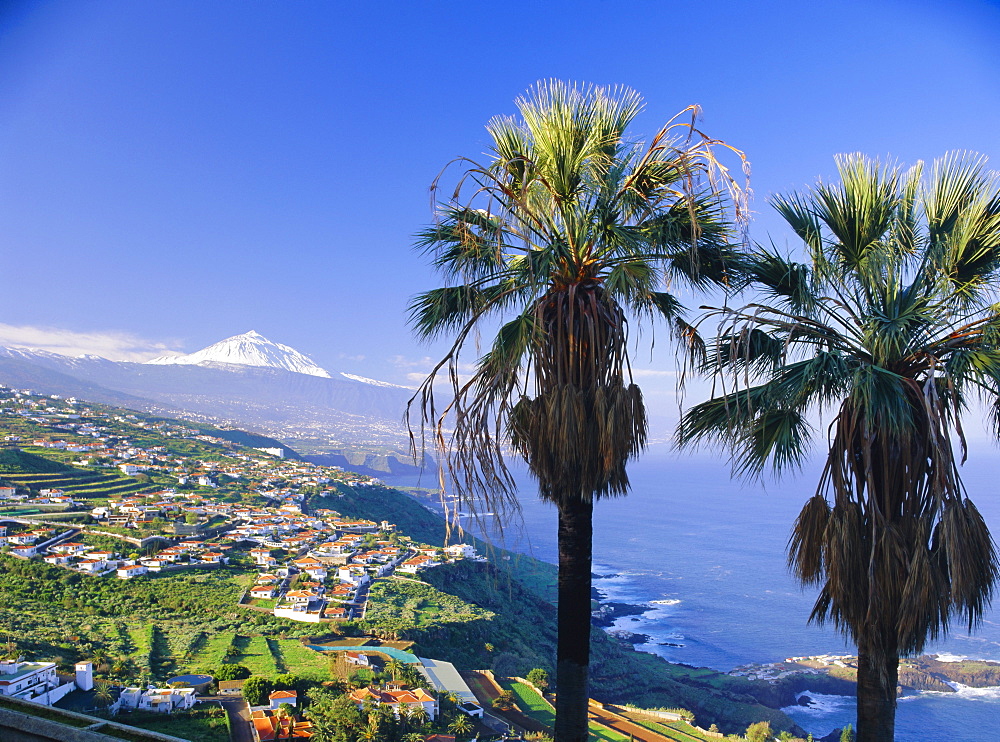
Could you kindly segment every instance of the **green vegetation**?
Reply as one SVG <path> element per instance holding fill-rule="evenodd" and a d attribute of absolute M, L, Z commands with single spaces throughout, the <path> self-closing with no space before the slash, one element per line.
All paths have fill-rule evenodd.
<path fill-rule="evenodd" d="M 649 729 L 670 739 L 679 742 L 691 742 L 692 739 L 699 740 L 711 739 L 705 737 L 702 733 L 690 725 L 684 722 L 659 722 L 641 718 L 630 716 L 629 720 L 638 725 Z"/>
<path fill-rule="evenodd" d="M 403 579 L 391 579 L 376 581 L 371 588 L 369 609 L 363 623 L 379 636 L 398 638 L 406 638 L 408 630 L 416 628 L 431 628 L 440 629 L 450 624 L 492 619 L 494 614 L 470 604 L 452 595 L 439 591 L 432 586 Z"/>
<path fill-rule="evenodd" d="M 240 648 L 240 653 L 232 661 L 249 668 L 254 675 L 272 677 L 279 672 L 267 640 L 262 636 L 245 637 L 241 636 L 235 639 L 234 644 Z"/>
<path fill-rule="evenodd" d="M 225 711 L 219 708 L 203 708 L 180 713 L 167 714 L 134 711 L 125 713 L 115 718 L 116 723 L 125 724 L 146 730 L 174 736 L 194 742 L 229 742 L 229 734 Z M 117 736 L 104 728 L 101 733 Z M 127 739 L 123 734 L 122 738 Z"/>
<path fill-rule="evenodd" d="M 4 449 L 0 451 L 0 477 L 15 485 L 36 491 L 42 489 L 59 489 L 79 499 L 107 498 L 139 493 L 154 489 L 149 483 L 117 473 L 106 473 L 73 467 L 59 462 L 50 457 L 55 455 L 52 449 L 36 449 L 32 450 Z"/>
<path fill-rule="evenodd" d="M 298 640 L 271 640 L 278 648 L 286 668 L 301 677 L 316 682 L 328 680 L 330 676 L 329 659 L 321 653 L 306 647 Z"/>
<path fill-rule="evenodd" d="M 73 468 L 44 457 L 16 449 L 1 449 L 0 454 L 0 473 L 7 479 L 9 474 L 21 474 L 28 475 L 41 473 L 61 475 L 72 472 Z M 24 479 L 35 479 L 27 475 Z"/>
<path fill-rule="evenodd" d="M 501 680 L 501 686 L 512 693 L 514 703 L 518 706 L 523 713 L 552 729 L 555 721 L 555 712 L 552 705 L 531 688 L 523 683 Z"/>
<path fill-rule="evenodd" d="M 152 577 L 126 581 L 83 575 L 42 563 L 0 556 L 0 636 L 14 636 L 19 650 L 30 657 L 52 659 L 65 668 L 98 651 L 115 660 L 110 664 L 119 666 L 117 677 L 132 679 L 142 676 L 163 680 L 182 671 L 211 672 L 229 658 L 225 654 L 238 635 L 246 640 L 247 661 L 276 674 L 278 666 L 265 637 L 275 640 L 287 662 L 303 659 L 306 675 L 320 681 L 329 677 L 325 660 L 293 638 L 307 635 L 313 628 L 281 620 L 267 614 L 239 611 L 234 605 L 248 578 L 238 570 L 222 569 L 165 573 Z"/>

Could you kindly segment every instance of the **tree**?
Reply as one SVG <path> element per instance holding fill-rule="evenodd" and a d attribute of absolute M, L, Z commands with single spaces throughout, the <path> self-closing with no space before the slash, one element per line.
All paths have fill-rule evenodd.
<path fill-rule="evenodd" d="M 216 681 L 236 680 L 249 678 L 251 674 L 250 669 L 243 665 L 221 665 L 213 671 L 213 676 Z"/>
<path fill-rule="evenodd" d="M 448 726 L 448 730 L 458 737 L 462 737 L 467 736 L 473 729 L 473 725 L 469 717 L 463 714 L 458 714 L 451 722 Z"/>
<path fill-rule="evenodd" d="M 405 670 L 402 662 L 395 658 L 390 658 L 385 667 L 392 677 L 393 682 L 397 681 L 400 675 Z"/>
<path fill-rule="evenodd" d="M 1000 435 L 1000 322 L 995 287 L 1000 264 L 1000 192 L 981 159 L 951 154 L 936 163 L 927 181 L 920 165 L 906 172 L 853 155 L 837 159 L 841 184 L 821 184 L 808 193 L 775 198 L 774 205 L 806 244 L 808 259 L 802 264 L 763 248 L 747 266 L 764 302 L 716 311 L 720 335 L 703 361 L 727 386 L 727 393 L 690 409 L 681 420 L 680 441 L 720 440 L 731 448 L 736 470 L 755 475 L 770 461 L 778 471 L 801 463 L 809 450 L 810 415 L 832 411 L 826 462 L 816 494 L 802 507 L 789 542 L 789 564 L 802 583 L 821 587 L 810 620 L 831 622 L 858 645 L 858 739 L 863 742 L 893 740 L 899 657 L 920 652 L 928 639 L 945 634 L 953 617 L 961 616 L 971 631 L 987 609 L 998 574 L 998 560 L 987 526 L 961 485 L 953 437 L 965 448 L 961 414 L 977 398 L 987 405 L 995 434 Z"/>
<path fill-rule="evenodd" d="M 422 706 L 414 706 L 409 713 L 409 718 L 416 726 L 422 726 L 428 722 L 430 717 L 428 711 Z"/>
<path fill-rule="evenodd" d="M 590 624 L 591 562 L 593 500 L 627 493 L 626 463 L 645 446 L 646 418 L 641 392 L 631 379 L 627 347 L 628 316 L 665 319 L 679 336 L 690 336 L 678 299 L 663 289 L 666 281 L 685 281 L 701 286 L 724 281 L 734 253 L 722 198 L 710 183 L 734 181 L 701 177 L 718 169 L 712 143 L 689 124 L 669 121 L 646 146 L 637 143 L 626 130 L 643 105 L 640 96 L 626 88 L 609 89 L 552 81 L 539 84 L 517 103 L 521 118 L 497 117 L 487 125 L 492 148 L 485 164 L 470 162 L 451 199 L 438 203 L 437 223 L 419 236 L 418 246 L 430 252 L 447 285 L 418 295 L 411 304 L 411 326 L 424 338 L 453 335 L 454 343 L 411 401 L 423 425 L 432 425 L 451 488 L 467 508 L 482 503 L 501 515 L 516 507 L 514 483 L 505 465 L 503 450 L 508 444 L 526 460 L 543 496 L 557 507 L 559 552 L 556 739 L 560 742 L 585 742 Z M 464 378 L 465 341 L 495 321 L 502 322 L 490 349 L 477 361 L 471 379 Z M 439 372 L 449 376 L 453 398 L 443 410 L 435 407 L 434 386 Z"/>
<path fill-rule="evenodd" d="M 94 685 L 95 697 L 100 707 L 105 708 L 114 701 L 110 683 L 105 680 L 98 680 Z"/>
<path fill-rule="evenodd" d="M 549 684 L 549 676 L 547 671 L 541 668 L 533 668 L 528 674 L 526 678 L 528 681 L 541 690 L 545 690 Z"/>
<path fill-rule="evenodd" d="M 500 710 L 509 710 L 513 708 L 514 704 L 514 700 L 513 693 L 508 690 L 504 690 L 499 693 L 497 697 L 492 700 L 491 705 Z"/>
<path fill-rule="evenodd" d="M 851 724 L 847 724 L 841 731 L 840 738 L 840 742 L 854 742 L 855 737 L 853 733 L 852 726 Z"/>
<path fill-rule="evenodd" d="M 766 721 L 762 721 L 750 725 L 747 729 L 745 737 L 748 742 L 770 742 L 774 739 L 770 724 Z"/>
<path fill-rule="evenodd" d="M 274 687 L 270 680 L 261 676 L 251 676 L 245 680 L 243 687 L 243 695 L 249 705 L 254 706 L 263 705 L 267 700 Z"/>
<path fill-rule="evenodd" d="M 301 691 L 303 683 L 301 678 L 293 673 L 286 673 L 274 677 L 273 684 L 275 690 L 282 690 Z"/>
<path fill-rule="evenodd" d="M 360 711 L 347 695 L 337 697 L 321 687 L 308 690 L 309 709 L 308 707 L 308 717 L 313 726 L 313 738 L 317 742 L 339 742 L 356 739 L 356 730 L 360 729 L 365 722 Z"/>

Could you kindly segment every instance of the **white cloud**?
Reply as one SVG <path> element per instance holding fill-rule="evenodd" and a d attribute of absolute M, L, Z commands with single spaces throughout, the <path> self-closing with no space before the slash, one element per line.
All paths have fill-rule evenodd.
<path fill-rule="evenodd" d="M 105 331 L 79 332 L 51 327 L 17 326 L 0 323 L 0 346 L 36 349 L 73 357 L 85 354 L 93 354 L 111 360 L 141 362 L 161 355 L 180 355 L 179 341 L 154 342 L 123 331 Z"/>

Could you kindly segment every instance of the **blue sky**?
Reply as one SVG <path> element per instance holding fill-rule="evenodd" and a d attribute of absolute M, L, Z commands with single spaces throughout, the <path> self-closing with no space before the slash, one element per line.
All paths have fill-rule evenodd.
<path fill-rule="evenodd" d="M 408 384 L 443 347 L 416 344 L 404 323 L 408 297 L 437 283 L 424 259 L 410 249 L 413 234 L 431 219 L 428 187 L 441 168 L 456 155 L 477 156 L 485 149 L 484 123 L 493 115 L 513 113 L 513 100 L 537 80 L 550 77 L 634 87 L 648 102 L 634 133 L 651 134 L 676 112 L 695 102 L 704 108 L 703 130 L 744 150 L 752 163 L 756 218 L 750 234 L 783 244 L 789 239 L 766 205 L 766 195 L 800 187 L 832 172 L 835 153 L 859 151 L 909 162 L 959 148 L 983 152 L 1000 168 L 1000 6 L 984 2 L 671 2 L 591 0 L 564 2 L 188 2 L 183 0 L 19 2 L 0 3 L 0 248 L 3 258 L 0 342 L 137 359 L 171 350 L 189 352 L 249 328 L 305 352 L 324 367 Z M 639 364 L 653 390 L 667 399 L 672 365 L 666 343 Z"/>

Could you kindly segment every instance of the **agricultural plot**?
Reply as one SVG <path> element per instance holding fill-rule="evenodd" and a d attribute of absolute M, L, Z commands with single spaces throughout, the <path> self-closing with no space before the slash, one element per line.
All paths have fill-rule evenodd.
<path fill-rule="evenodd" d="M 330 679 L 329 659 L 319 652 L 310 649 L 296 639 L 277 640 L 288 672 L 317 681 L 325 681 Z"/>
<path fill-rule="evenodd" d="M 368 612 L 364 621 L 380 634 L 395 632 L 411 628 L 437 627 L 448 623 L 461 623 L 492 618 L 493 614 L 452 595 L 439 591 L 431 586 L 406 580 L 377 580 L 371 587 Z"/>
<path fill-rule="evenodd" d="M 234 664 L 245 665 L 255 675 L 272 677 L 278 673 L 274 657 L 266 639 L 262 636 L 245 637 L 241 636 L 236 638 L 236 646 L 241 650 L 241 654 L 233 660 Z"/>
<path fill-rule="evenodd" d="M 708 739 L 696 729 L 685 722 L 657 722 L 646 719 L 641 719 L 634 716 L 629 716 L 632 722 L 664 736 L 671 740 L 678 742 L 694 742 Z"/>
<path fill-rule="evenodd" d="M 501 686 L 513 693 L 516 704 L 525 715 L 551 728 L 555 726 L 555 713 L 551 705 L 532 688 L 520 682 L 508 681 L 500 681 Z M 589 725 L 590 738 L 600 740 L 604 742 L 628 742 L 629 738 L 602 725 L 592 722 Z"/>
<path fill-rule="evenodd" d="M 99 498 L 132 494 L 151 489 L 151 485 L 123 475 L 89 471 L 65 467 L 54 462 L 47 462 L 60 467 L 60 471 L 48 472 L 5 471 L 0 465 L 0 477 L 13 484 L 35 491 L 43 489 L 60 489 L 71 495 L 84 499 Z"/>
<path fill-rule="evenodd" d="M 193 667 L 203 672 L 209 672 L 225 663 L 228 649 L 234 642 L 236 638 L 236 632 L 222 632 L 208 638 L 204 643 L 200 651 L 193 657 Z"/>

